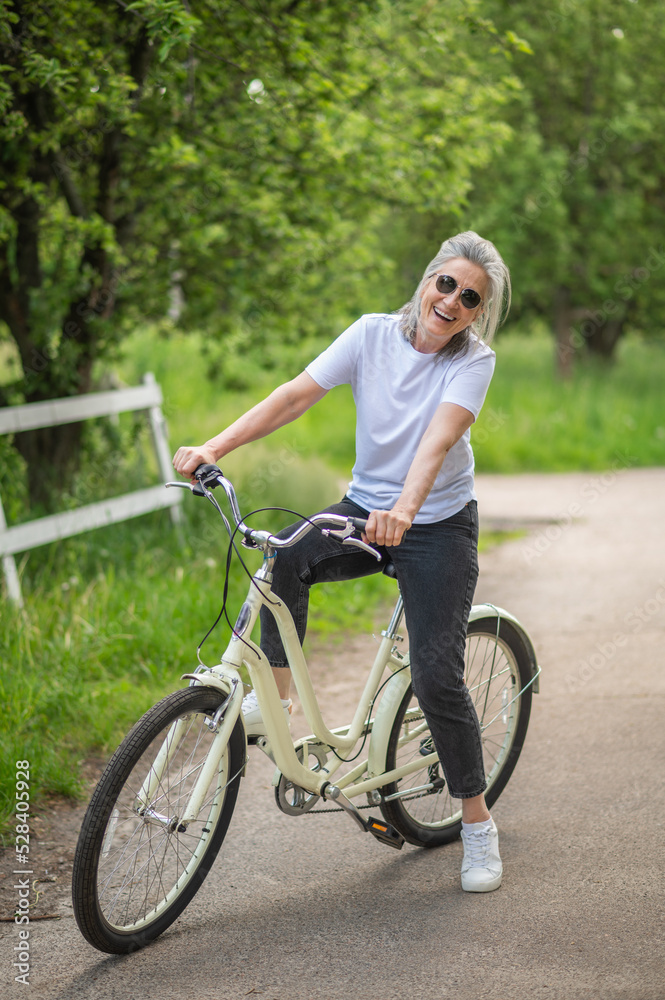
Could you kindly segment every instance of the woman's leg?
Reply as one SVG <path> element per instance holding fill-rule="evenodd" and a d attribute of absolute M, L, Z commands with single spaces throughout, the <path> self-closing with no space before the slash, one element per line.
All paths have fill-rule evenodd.
<path fill-rule="evenodd" d="M 450 795 L 462 800 L 462 836 L 464 851 L 461 874 L 462 889 L 471 892 L 490 892 L 500 887 L 502 879 L 502 868 L 496 827 L 487 809 L 484 796 L 486 784 L 479 721 L 464 681 L 466 631 L 478 573 L 477 546 L 478 526 L 476 503 L 471 501 L 453 517 L 433 525 L 412 526 L 401 546 L 388 550 L 394 560 L 404 600 L 409 642 L 413 686 L 430 728 L 444 772 Z"/>
<path fill-rule="evenodd" d="M 305 637 L 308 612 L 309 588 L 315 583 L 349 580 L 379 572 L 382 567 L 373 556 L 356 547 L 342 545 L 338 540 L 323 536 L 316 528 L 291 548 L 279 550 L 274 564 L 272 588 L 291 612 L 301 645 Z M 287 659 L 274 617 L 265 605 L 260 611 L 261 631 L 261 647 L 272 666 L 280 697 L 285 700 L 290 696 L 290 672 Z M 328 506 L 325 511 L 356 517 L 367 517 L 369 513 L 345 498 L 339 503 Z M 292 525 L 279 533 L 279 537 L 287 537 L 297 525 Z"/>
<path fill-rule="evenodd" d="M 483 793 L 475 797 L 462 799 L 462 822 L 470 824 L 481 822 L 487 822 L 490 818 L 490 814 L 485 801 L 485 795 Z"/>
<path fill-rule="evenodd" d="M 486 787 L 479 721 L 464 681 L 466 630 L 478 573 L 477 547 L 478 525 L 476 503 L 472 501 L 450 518 L 434 524 L 411 526 L 400 546 L 387 550 L 394 561 L 404 601 L 414 690 L 429 724 L 451 795 L 468 802 L 465 811 L 470 823 L 487 818 L 483 794 Z"/>

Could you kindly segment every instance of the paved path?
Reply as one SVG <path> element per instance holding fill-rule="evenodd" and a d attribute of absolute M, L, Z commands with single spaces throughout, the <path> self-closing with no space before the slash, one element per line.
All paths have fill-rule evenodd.
<path fill-rule="evenodd" d="M 407 846 L 398 854 L 365 837 L 345 817 L 294 819 L 281 815 L 272 804 L 271 769 L 263 759 L 254 759 L 225 848 L 197 898 L 172 929 L 147 950 L 128 958 L 104 957 L 81 940 L 68 907 L 64 920 L 32 926 L 32 969 L 29 989 L 13 984 L 10 966 L 16 928 L 0 924 L 0 995 L 35 1000 L 192 1000 L 261 997 L 267 1000 L 335 1000 L 373 995 L 380 998 L 533 1000 L 663 1000 L 665 989 L 663 882 L 665 719 L 665 470 L 629 470 L 620 463 L 607 475 L 480 477 L 477 490 L 485 523 L 529 522 L 530 534 L 483 555 L 477 600 L 489 600 L 514 612 L 532 632 L 543 671 L 526 745 L 513 779 L 493 810 L 500 830 L 505 873 L 502 889 L 489 895 L 466 895 L 459 889 L 460 843 L 427 853 Z M 355 660 L 321 656 L 317 673 L 329 682 L 333 699 L 342 701 Z"/>

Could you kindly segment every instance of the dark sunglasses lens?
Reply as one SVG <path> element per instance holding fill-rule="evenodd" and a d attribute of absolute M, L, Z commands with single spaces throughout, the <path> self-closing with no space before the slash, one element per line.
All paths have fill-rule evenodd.
<path fill-rule="evenodd" d="M 436 287 L 438 292 L 442 294 L 451 294 L 457 287 L 457 283 L 455 279 L 447 275 L 438 275 L 436 279 Z"/>
<path fill-rule="evenodd" d="M 466 308 L 471 309 L 475 308 L 480 304 L 481 300 L 479 293 L 472 289 L 464 289 L 461 293 L 460 298 L 462 303 Z"/>

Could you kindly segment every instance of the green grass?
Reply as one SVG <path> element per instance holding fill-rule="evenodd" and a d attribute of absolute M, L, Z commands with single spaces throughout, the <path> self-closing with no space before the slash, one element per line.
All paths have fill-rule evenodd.
<path fill-rule="evenodd" d="M 81 761 L 93 754 L 107 754 L 141 713 L 162 695 L 180 686 L 180 675 L 196 666 L 195 648 L 217 615 L 221 603 L 226 541 L 212 507 L 186 494 L 181 538 L 164 511 L 35 550 L 20 559 L 25 608 L 21 614 L 5 600 L 0 609 L 0 704 L 0 817 L 12 810 L 15 760 L 31 760 L 32 798 L 51 793 L 75 795 L 79 790 Z M 549 338 L 503 334 L 497 342 L 498 366 L 483 414 L 472 432 L 478 470 L 491 472 L 554 471 L 609 468 L 619 460 L 624 465 L 662 464 L 665 457 L 665 422 L 660 401 L 665 372 L 664 345 L 628 340 L 623 344 L 618 364 L 610 368 L 580 366 L 571 384 L 560 384 L 552 375 L 552 346 Z M 353 461 L 354 415 L 351 394 L 343 388 L 328 395 L 299 421 L 279 431 L 270 443 L 257 442 L 222 463 L 236 484 L 243 510 L 277 504 L 307 513 L 341 496 Z M 172 445 L 202 442 L 285 378 L 299 371 L 318 348 L 312 344 L 291 352 L 288 374 L 261 374 L 252 392 L 242 389 L 231 392 L 204 378 L 198 338 L 177 336 L 165 341 L 148 329 L 133 337 L 118 373 L 127 384 L 136 384 L 146 370 L 154 371 L 163 389 Z M 395 584 L 381 576 L 313 589 L 309 639 L 341 642 L 349 634 L 383 628 Z M 127 417 L 113 432 L 130 459 L 122 475 L 100 432 L 97 457 L 82 474 L 73 495 L 84 502 L 140 485 L 145 466 L 155 475 L 147 436 Z M 10 521 L 26 518 L 21 491 L 5 478 L 3 500 Z M 222 623 L 203 649 L 204 660 L 217 661 L 228 639 L 229 627 Z M 232 572 L 229 606 L 235 616 L 248 582 L 236 561 Z M 274 530 L 293 519 L 290 515 L 259 515 L 255 521 Z M 249 364 L 232 357 L 230 373 L 239 386 Z M 484 537 L 483 545 L 497 544 L 502 538 Z"/>
<path fill-rule="evenodd" d="M 665 375 L 665 342 L 627 338 L 621 343 L 616 363 L 609 366 L 588 361 L 578 364 L 570 382 L 562 382 L 553 375 L 554 352 L 552 338 L 544 333 L 528 337 L 507 333 L 496 338 L 497 365 L 486 403 L 471 434 L 478 472 L 515 473 L 533 471 L 603 470 L 615 467 L 659 466 L 665 462 L 665 413 L 662 403 L 662 388 Z"/>

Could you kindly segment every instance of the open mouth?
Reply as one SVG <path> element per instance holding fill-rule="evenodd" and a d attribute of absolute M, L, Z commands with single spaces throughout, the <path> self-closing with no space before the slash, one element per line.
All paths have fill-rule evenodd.
<path fill-rule="evenodd" d="M 436 306 L 433 306 L 433 310 L 436 316 L 441 320 L 447 322 L 453 322 L 455 318 L 436 308 Z"/>

